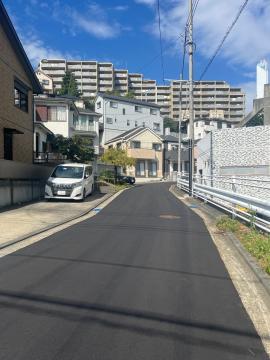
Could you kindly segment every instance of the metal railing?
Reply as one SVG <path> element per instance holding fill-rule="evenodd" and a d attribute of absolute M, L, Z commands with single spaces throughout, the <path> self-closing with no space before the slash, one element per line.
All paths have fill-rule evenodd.
<path fill-rule="evenodd" d="M 68 158 L 66 156 L 59 153 L 43 152 L 34 152 L 34 162 L 37 163 L 41 164 L 46 163 L 59 163 L 64 161 Z"/>
<path fill-rule="evenodd" d="M 217 176 L 199 177 L 195 176 L 193 184 L 193 196 L 222 209 L 223 210 L 230 213 L 235 218 L 237 217 L 252 224 L 262 230 L 270 233 L 270 203 L 269 199 L 262 199 L 242 193 L 236 190 L 240 180 L 251 181 L 250 187 L 261 189 L 262 187 L 255 182 L 262 182 L 261 180 L 233 177 Z M 187 174 L 177 174 L 177 186 L 181 189 L 188 192 L 189 190 L 189 184 Z M 224 182 L 230 185 L 232 189 L 225 189 L 217 186 L 218 182 Z M 269 189 L 267 185 L 270 185 L 270 180 L 266 179 L 262 180 L 266 185 L 263 189 Z M 242 187 L 243 183 L 239 183 Z"/>

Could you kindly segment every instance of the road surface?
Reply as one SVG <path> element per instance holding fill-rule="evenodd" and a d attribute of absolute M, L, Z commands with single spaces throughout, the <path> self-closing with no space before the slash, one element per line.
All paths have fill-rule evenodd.
<path fill-rule="evenodd" d="M 213 243 L 201 219 L 168 192 L 169 185 L 163 183 L 136 187 L 123 193 L 97 215 L 86 221 L 79 223 L 26 248 L 0 259 L 0 359 L 7 360 L 202 360 L 229 360 L 268 359 L 261 342 L 248 316 Z"/>

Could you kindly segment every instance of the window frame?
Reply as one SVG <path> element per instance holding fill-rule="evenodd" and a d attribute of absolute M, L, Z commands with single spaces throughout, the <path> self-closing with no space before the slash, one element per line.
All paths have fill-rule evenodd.
<path fill-rule="evenodd" d="M 142 112 L 142 108 L 143 110 L 142 106 L 136 105 L 134 106 L 135 112 L 143 113 Z"/>
<path fill-rule="evenodd" d="M 18 109 L 26 113 L 29 113 L 29 92 L 30 88 L 20 80 L 18 78 L 14 78 L 14 88 L 13 92 L 14 102 L 14 106 Z M 16 101 L 17 99 L 18 103 L 16 105 Z M 16 95 L 17 93 L 17 97 Z"/>
<path fill-rule="evenodd" d="M 110 108 L 117 109 L 118 107 L 118 102 L 114 101 L 110 101 L 109 105 L 110 103 Z M 112 106 L 115 105 L 117 106 Z"/>
<path fill-rule="evenodd" d="M 113 118 L 109 117 L 106 117 L 106 124 L 112 125 L 113 123 Z M 108 122 L 108 120 L 109 120 L 109 121 Z"/>
<path fill-rule="evenodd" d="M 160 133 L 161 129 L 161 124 L 159 123 L 154 122 L 153 125 L 153 130 L 155 131 L 159 131 Z M 159 126 L 156 126 L 157 125 Z"/>

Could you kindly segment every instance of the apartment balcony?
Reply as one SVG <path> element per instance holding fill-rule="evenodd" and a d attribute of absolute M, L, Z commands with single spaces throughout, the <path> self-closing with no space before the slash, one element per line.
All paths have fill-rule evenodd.
<path fill-rule="evenodd" d="M 86 90 L 91 91 L 96 91 L 97 90 L 97 86 L 85 85 L 84 84 L 82 88 L 83 90 L 84 91 L 88 91 Z"/>
<path fill-rule="evenodd" d="M 96 136 L 97 136 L 97 131 L 96 133 L 95 125 L 94 123 L 90 123 L 85 121 L 86 122 L 82 122 L 78 121 L 73 127 L 75 131 L 76 132 L 85 133 L 89 133 L 89 135 Z"/>
<path fill-rule="evenodd" d="M 111 65 L 111 67 L 102 67 L 104 66 L 98 68 L 99 72 L 102 72 L 107 73 L 108 72 L 113 73 L 113 69 Z"/>
<path fill-rule="evenodd" d="M 82 69 L 84 70 L 88 70 L 97 71 L 97 65 L 93 64 L 94 65 L 82 64 Z"/>
<path fill-rule="evenodd" d="M 81 65 L 79 64 L 68 64 L 68 69 L 71 70 L 81 70 Z"/>

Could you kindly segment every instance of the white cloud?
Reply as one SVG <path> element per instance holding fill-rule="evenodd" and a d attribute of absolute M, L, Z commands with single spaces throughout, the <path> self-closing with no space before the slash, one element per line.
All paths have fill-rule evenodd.
<path fill-rule="evenodd" d="M 247 68 L 253 67 L 257 61 L 262 58 L 270 56 L 270 43 L 269 39 L 270 29 L 270 0 L 252 0 L 247 6 L 226 41 L 219 55 L 232 64 L 242 65 Z M 217 46 L 220 42 L 228 28 L 234 19 L 240 7 L 243 3 L 243 0 L 228 0 L 224 1 L 210 0 L 202 0 L 199 4 L 195 15 L 194 22 L 195 29 L 194 34 L 198 52 L 206 58 L 210 58 Z M 184 27 L 188 16 L 187 1 L 164 0 L 161 4 L 161 20 L 163 36 L 164 39 L 174 44 L 180 33 L 184 31 Z M 157 27 L 157 23 L 149 24 L 147 28 L 152 34 L 158 36 Z M 151 5 L 155 1 L 149 0 L 135 0 L 135 1 Z"/>
<path fill-rule="evenodd" d="M 73 12 L 72 17 L 74 22 L 74 26 L 81 29 L 94 36 L 100 38 L 113 38 L 117 36 L 118 36 L 121 31 L 121 26 L 117 23 L 112 23 L 112 24 L 103 20 L 95 20 L 92 18 L 88 16 L 83 16 L 76 12 Z"/>
<path fill-rule="evenodd" d="M 115 6 L 113 9 L 113 10 L 120 11 L 124 11 L 128 10 L 129 7 L 126 5 L 117 5 L 119 6 Z"/>
<path fill-rule="evenodd" d="M 21 38 L 23 46 L 28 56 L 28 57 L 34 68 L 37 67 L 38 64 L 41 59 L 50 58 L 63 58 L 70 57 L 68 54 L 64 54 L 61 52 L 44 45 L 43 41 L 33 36 L 28 36 L 26 37 L 22 36 Z"/>
<path fill-rule="evenodd" d="M 120 35 L 122 31 L 129 30 L 128 28 L 123 27 L 120 23 L 113 19 L 111 13 L 109 14 L 107 9 L 101 6 L 97 3 L 92 2 L 87 5 L 85 11 L 79 11 L 72 7 L 63 5 L 59 0 L 54 2 L 53 9 L 53 15 L 54 19 L 60 22 L 65 26 L 65 30 L 69 31 L 74 37 L 79 31 L 83 31 L 93 36 L 101 39 L 105 39 L 114 38 Z M 122 12 L 125 7 L 121 7 Z"/>
<path fill-rule="evenodd" d="M 135 2 L 141 4 L 149 6 L 154 6 L 156 2 L 156 0 L 135 0 Z"/>

